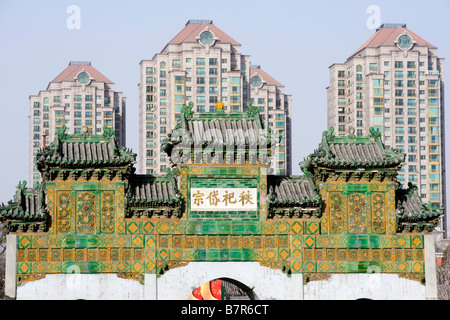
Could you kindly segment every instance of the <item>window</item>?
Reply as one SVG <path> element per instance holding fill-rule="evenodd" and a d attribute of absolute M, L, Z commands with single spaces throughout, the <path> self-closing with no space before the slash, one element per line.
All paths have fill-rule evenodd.
<path fill-rule="evenodd" d="M 398 97 L 402 97 L 403 95 L 403 89 L 396 89 L 395 92 L 395 96 Z"/>
<path fill-rule="evenodd" d="M 205 65 L 205 58 L 197 58 L 196 60 L 196 64 L 199 65 Z"/>
<path fill-rule="evenodd" d="M 210 87 L 209 89 L 209 93 L 212 94 L 217 94 L 218 92 L 217 87 Z"/>
<path fill-rule="evenodd" d="M 428 106 L 438 106 L 438 99 L 437 99 L 431 98 L 433 99 L 428 99 Z M 436 108 L 432 108 L 436 110 L 438 109 Z"/>
<path fill-rule="evenodd" d="M 240 77 L 230 77 L 230 85 L 240 85 Z"/>
<path fill-rule="evenodd" d="M 398 134 L 404 134 L 404 127 L 396 127 L 395 129 L 395 133 Z"/>
<path fill-rule="evenodd" d="M 203 86 L 198 86 L 197 89 L 197 93 L 202 94 L 203 94 L 207 91 L 205 91 L 205 87 Z"/>
<path fill-rule="evenodd" d="M 215 65 L 213 66 L 217 65 L 217 58 L 209 58 L 209 65 Z"/>
<path fill-rule="evenodd" d="M 407 68 L 415 68 L 415 61 L 408 61 L 407 64 Z"/>
<path fill-rule="evenodd" d="M 377 69 L 377 63 L 370 63 L 369 66 L 370 71 L 376 71 Z"/>
<path fill-rule="evenodd" d="M 375 118 L 374 116 L 374 124 L 377 125 L 382 125 L 383 123 L 383 117 L 376 116 Z"/>
<path fill-rule="evenodd" d="M 176 68 L 180 68 L 181 65 L 180 60 L 176 59 L 172 60 L 172 67 Z"/>
<path fill-rule="evenodd" d="M 395 61 L 395 68 L 403 68 L 403 61 Z"/>

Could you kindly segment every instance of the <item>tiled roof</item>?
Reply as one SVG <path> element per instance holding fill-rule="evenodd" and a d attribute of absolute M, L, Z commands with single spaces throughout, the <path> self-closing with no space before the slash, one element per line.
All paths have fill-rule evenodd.
<path fill-rule="evenodd" d="M 65 126 L 61 131 L 57 132 L 55 140 L 52 144 L 44 149 L 39 150 L 36 156 L 38 168 L 46 165 L 55 166 L 73 166 L 90 167 L 110 165 L 116 166 L 123 165 L 129 165 L 134 163 L 136 155 L 123 148 L 119 149 L 113 133 L 106 130 L 104 135 L 99 136 L 79 135 L 65 135 Z"/>
<path fill-rule="evenodd" d="M 17 186 L 17 190 L 13 200 L 9 201 L 7 205 L 1 204 L 0 207 L 0 219 L 10 231 L 15 231 L 20 227 L 24 231 L 31 228 L 38 228 L 42 231 L 45 227 L 47 216 L 45 204 L 45 194 L 42 185 L 32 189 L 30 188 L 26 188 L 26 183 L 25 181 Z"/>
<path fill-rule="evenodd" d="M 69 66 L 63 71 L 53 80 L 51 82 L 74 81 L 77 75 L 82 71 L 84 71 L 88 73 L 93 81 L 98 81 L 108 83 L 113 83 L 108 78 L 101 73 L 90 64 L 69 64 Z"/>
<path fill-rule="evenodd" d="M 314 206 L 318 206 L 321 202 L 320 197 L 312 180 L 304 176 L 296 177 L 272 176 L 268 176 L 269 195 L 268 197 L 271 205 Z"/>
<path fill-rule="evenodd" d="M 219 28 L 213 24 L 207 24 L 203 22 L 199 23 L 188 23 L 183 30 L 181 30 L 169 43 L 195 42 L 196 42 L 199 34 L 207 28 L 213 33 L 216 39 L 222 42 L 230 43 L 234 45 L 240 45 L 239 43 L 224 32 Z"/>
<path fill-rule="evenodd" d="M 161 204 L 178 203 L 180 200 L 176 185 L 174 185 L 174 181 L 167 179 L 167 177 L 159 177 L 147 175 L 136 175 L 131 178 L 127 198 L 128 203 L 135 203 L 149 204 L 147 203 Z"/>
<path fill-rule="evenodd" d="M 222 110 L 216 110 L 216 112 L 206 113 L 196 113 L 192 110 L 194 106 L 191 101 L 187 106 L 183 106 L 181 110 L 181 117 L 174 129 L 163 143 L 164 151 L 174 160 L 172 153 L 173 149 L 177 145 L 183 146 L 183 143 L 191 151 L 190 155 L 185 152 L 178 154 L 179 149 L 174 155 L 183 158 L 183 162 L 187 161 L 197 163 L 204 161 L 208 163 L 222 163 L 223 160 L 228 163 L 243 164 L 247 163 L 256 164 L 257 162 L 266 164 L 269 160 L 271 149 L 278 142 L 275 137 L 265 130 L 261 121 L 259 113 L 259 107 L 253 106 L 249 102 L 247 105 L 247 112 L 243 113 L 227 113 Z M 211 155 L 208 150 L 215 148 L 214 152 L 214 156 L 208 157 Z M 222 152 L 218 152 L 218 147 L 222 147 Z M 202 154 L 202 148 L 208 152 Z M 182 157 L 193 157 L 188 159 Z M 179 158 L 175 161 L 179 163 Z"/>
<path fill-rule="evenodd" d="M 378 47 L 386 45 L 394 45 L 397 38 L 405 32 L 412 38 L 416 45 L 437 48 L 430 43 L 419 36 L 408 28 L 399 26 L 394 27 L 383 27 L 377 30 L 375 34 L 370 37 L 364 44 L 349 57 L 349 59 L 364 49 L 368 47 Z"/>
<path fill-rule="evenodd" d="M 137 218 L 180 218 L 182 213 L 182 202 L 181 197 L 178 191 L 177 182 L 173 172 L 169 171 L 168 176 L 138 175 L 131 175 L 129 182 L 129 187 L 126 196 L 126 211 L 128 217 Z"/>
<path fill-rule="evenodd" d="M 188 130 L 192 135 L 193 140 L 195 144 L 202 144 L 207 141 L 211 142 L 212 141 L 216 142 L 221 145 L 258 145 L 261 139 L 260 132 L 259 130 L 261 129 L 255 119 L 211 119 L 206 121 L 199 119 L 193 119 L 187 122 Z"/>
<path fill-rule="evenodd" d="M 309 156 L 309 160 L 313 165 L 335 168 L 341 167 L 352 168 L 356 168 L 367 167 L 371 168 L 390 167 L 396 167 L 402 164 L 406 155 L 396 150 L 387 150 L 381 140 L 381 134 L 370 128 L 371 136 L 367 137 L 358 137 L 354 135 L 342 136 L 337 137 L 333 135 L 334 130 L 332 127 L 330 130 L 323 133 L 323 138 L 318 150 Z"/>
<path fill-rule="evenodd" d="M 283 87 L 283 85 L 263 70 L 259 68 L 251 67 L 250 70 L 250 78 L 257 74 L 258 75 L 263 79 L 263 81 L 269 85 L 273 85 Z"/>
<path fill-rule="evenodd" d="M 399 189 L 396 191 L 397 209 L 396 213 L 399 220 L 399 227 L 400 231 L 406 230 L 409 232 L 415 231 L 416 232 L 420 232 L 425 229 L 430 232 L 435 228 L 440 218 L 444 213 L 443 208 L 435 208 L 428 204 L 424 204 L 421 199 L 418 192 L 417 187 L 409 183 L 408 185 L 408 189 Z"/>

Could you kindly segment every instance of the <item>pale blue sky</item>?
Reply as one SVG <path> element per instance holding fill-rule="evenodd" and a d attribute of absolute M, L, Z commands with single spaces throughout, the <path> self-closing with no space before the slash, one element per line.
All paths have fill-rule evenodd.
<path fill-rule="evenodd" d="M 414 1 L 377 1 L 373 0 L 337 1 L 241 1 L 232 0 L 224 1 L 140 1 L 136 0 L 120 1 L 49 0 L 43 1 L 0 0 L 0 87 L 1 99 L 0 114 L 2 121 L 0 128 L 1 145 L 0 168 L 0 203 L 12 199 L 19 180 L 28 180 L 28 134 L 29 96 L 37 94 L 73 60 L 86 60 L 115 83 L 115 88 L 127 97 L 127 146 L 138 152 L 138 100 L 139 62 L 144 59 L 150 59 L 181 30 L 189 19 L 211 19 L 221 29 L 242 44 L 242 53 L 250 55 L 252 64 L 257 64 L 285 86 L 285 92 L 293 95 L 293 173 L 300 174 L 299 163 L 319 145 L 322 133 L 326 128 L 326 89 L 329 79 L 328 67 L 335 62 L 342 62 L 374 33 L 366 24 L 371 14 L 366 12 L 369 5 L 379 5 L 382 23 L 406 23 L 408 28 L 438 47 L 438 56 L 446 58 L 450 57 L 449 24 L 450 1 L 442 0 Z M 69 30 L 65 24 L 70 15 L 65 12 L 69 5 L 77 5 L 81 12 L 80 30 Z M 450 121 L 447 115 L 447 128 Z"/>

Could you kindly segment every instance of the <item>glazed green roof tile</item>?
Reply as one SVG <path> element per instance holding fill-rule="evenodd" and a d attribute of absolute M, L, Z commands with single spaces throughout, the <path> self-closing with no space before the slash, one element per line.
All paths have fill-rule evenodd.
<path fill-rule="evenodd" d="M 324 132 L 322 141 L 318 148 L 314 153 L 310 155 L 308 161 L 315 166 L 321 166 L 331 168 L 346 168 L 350 169 L 359 168 L 394 168 L 399 166 L 405 161 L 405 154 L 395 150 L 387 150 L 381 140 L 381 134 L 372 128 L 370 130 L 371 135 L 368 137 L 359 137 L 352 134 L 345 136 L 335 136 L 333 127 L 329 130 Z"/>
<path fill-rule="evenodd" d="M 11 220 L 15 220 L 31 222 L 45 221 L 47 216 L 45 208 L 45 195 L 42 186 L 40 185 L 36 188 L 26 188 L 26 180 L 17 186 L 17 190 L 13 200 L 9 201 L 7 205 L 2 204 L 0 207 L 0 221 Z"/>
<path fill-rule="evenodd" d="M 108 166 L 119 166 L 130 165 L 134 163 L 136 158 L 135 154 L 124 148 L 119 148 L 115 139 L 112 131 L 108 131 L 105 127 L 105 135 L 94 135 L 82 134 L 69 136 L 65 134 L 65 126 L 56 134 L 55 141 L 49 146 L 39 151 L 36 156 L 38 168 L 42 168 L 46 166 L 67 167 L 85 167 Z"/>
<path fill-rule="evenodd" d="M 127 194 L 127 203 L 129 206 L 146 204 L 147 205 L 155 206 L 162 205 L 177 205 L 181 204 L 181 201 L 175 179 L 171 175 L 167 176 L 139 175 L 133 175 L 130 180 L 130 185 Z"/>
<path fill-rule="evenodd" d="M 168 135 L 168 139 L 163 144 L 164 150 L 170 155 L 174 146 L 182 142 L 195 146 L 207 146 L 211 147 L 218 146 L 264 146 L 266 149 L 277 143 L 276 139 L 270 135 L 270 130 L 265 129 L 259 114 L 259 108 L 251 105 L 251 103 L 247 104 L 248 111 L 243 113 L 225 113 L 222 109 L 212 113 L 196 113 L 192 111 L 193 107 L 192 101 L 188 106 L 183 106 L 181 113 L 181 117 L 174 130 Z"/>
<path fill-rule="evenodd" d="M 305 176 L 294 177 L 288 176 L 268 176 L 268 180 L 269 192 L 268 197 L 270 205 L 275 206 L 283 206 L 285 205 L 309 207 L 318 207 L 322 202 L 314 183 L 311 179 Z"/>
<path fill-rule="evenodd" d="M 427 222 L 434 219 L 438 218 L 444 214 L 444 208 L 435 208 L 428 204 L 424 204 L 421 199 L 419 195 L 417 187 L 409 183 L 408 185 L 408 189 L 399 189 L 396 191 L 397 205 L 397 215 L 400 221 L 416 222 L 418 221 Z"/>

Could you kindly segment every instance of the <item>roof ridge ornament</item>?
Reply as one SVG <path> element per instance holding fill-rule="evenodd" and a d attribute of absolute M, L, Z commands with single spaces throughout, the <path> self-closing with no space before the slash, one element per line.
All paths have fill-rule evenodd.
<path fill-rule="evenodd" d="M 260 110 L 258 106 L 254 106 L 253 107 L 252 102 L 247 102 L 247 108 L 248 108 L 247 112 L 247 116 L 250 117 L 255 117 L 259 116 L 260 112 Z"/>
<path fill-rule="evenodd" d="M 381 137 L 382 135 L 380 131 L 376 130 L 372 127 L 370 127 L 369 130 L 371 136 L 374 140 L 379 141 L 377 140 L 381 141 Z"/>
<path fill-rule="evenodd" d="M 107 138 L 107 140 L 112 138 L 115 134 L 114 130 L 112 128 L 105 125 L 103 128 L 103 135 L 106 140 Z"/>
<path fill-rule="evenodd" d="M 59 139 L 61 141 L 66 139 L 67 137 L 67 132 L 66 134 L 67 126 L 65 124 L 61 127 L 56 129 L 55 132 L 55 138 Z"/>
<path fill-rule="evenodd" d="M 194 106 L 194 104 L 192 101 L 187 104 L 189 105 L 183 105 L 181 108 L 180 113 L 182 113 L 183 114 L 185 119 L 188 120 L 192 119 L 192 117 L 195 112 L 193 111 L 192 110 Z"/>

